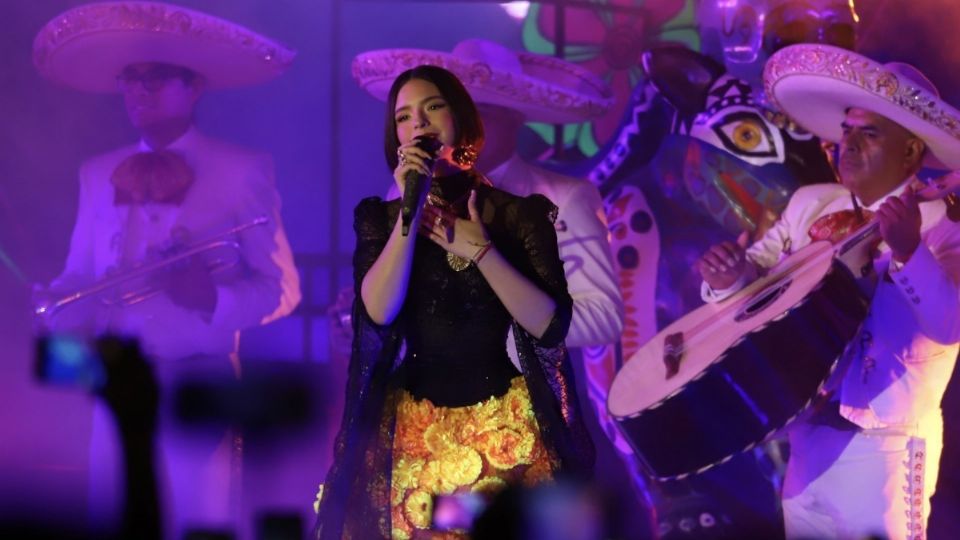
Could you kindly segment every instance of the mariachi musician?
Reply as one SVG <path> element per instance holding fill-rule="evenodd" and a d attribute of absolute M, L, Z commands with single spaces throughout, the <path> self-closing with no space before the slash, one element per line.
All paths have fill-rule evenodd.
<path fill-rule="evenodd" d="M 140 135 L 140 141 L 90 159 L 81 166 L 78 212 L 64 271 L 51 285 L 51 291 L 75 290 L 161 257 L 164 251 L 232 231 L 225 240 L 236 241 L 238 254 L 216 256 L 237 261 L 230 269 L 212 274 L 209 266 L 212 253 L 191 258 L 144 279 L 154 293 L 129 306 L 120 301 L 106 305 L 98 298 L 68 306 L 54 322 L 54 328 L 74 327 L 137 336 L 163 387 L 189 373 L 236 377 L 238 332 L 290 313 L 300 300 L 298 277 L 282 223 L 271 157 L 205 136 L 194 127 L 195 106 L 206 90 L 245 86 L 264 82 L 282 74 L 292 61 L 295 53 L 274 41 L 229 21 L 177 6 L 153 2 L 110 2 L 79 6 L 56 17 L 41 29 L 34 42 L 34 63 L 47 79 L 82 91 L 121 94 L 130 120 Z M 179 538 L 182 523 L 222 526 L 232 519 L 236 501 L 234 440 L 221 432 L 200 444 L 177 437 L 161 414 L 161 483 L 168 489 L 167 534 Z M 91 500 L 96 525 L 105 526 L 116 514 L 116 451 L 105 410 L 95 409 L 91 450 Z"/>
<path fill-rule="evenodd" d="M 841 369 L 824 387 L 824 400 L 788 428 L 791 451 L 782 496 L 787 538 L 923 538 L 931 494 L 936 482 L 942 439 L 940 401 L 954 366 L 960 339 L 960 227 L 950 216 L 943 199 L 925 200 L 917 193 L 917 172 L 924 166 L 942 169 L 960 169 L 960 112 L 941 100 L 934 85 L 914 67 L 897 63 L 883 65 L 849 51 L 822 45 L 789 46 L 770 58 L 764 74 L 768 96 L 801 125 L 824 140 L 840 143 L 838 167 L 842 185 L 803 186 L 794 194 L 778 222 L 760 240 L 745 250 L 745 242 L 714 245 L 698 262 L 706 302 L 720 302 L 783 258 L 816 240 L 837 240 L 869 219 L 879 223 L 880 242 L 872 262 L 876 281 L 866 319 L 846 348 Z"/>

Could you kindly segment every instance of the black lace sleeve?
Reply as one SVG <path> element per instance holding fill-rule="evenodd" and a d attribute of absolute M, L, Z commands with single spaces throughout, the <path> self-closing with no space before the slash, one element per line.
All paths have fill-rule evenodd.
<path fill-rule="evenodd" d="M 387 204 L 375 197 L 362 200 L 356 207 L 354 226 L 357 238 L 354 260 L 355 299 L 352 318 L 353 342 L 340 429 L 335 438 L 332 465 L 325 480 L 313 537 L 323 540 L 340 540 L 344 538 L 389 538 L 389 495 L 389 474 L 391 466 L 393 407 L 389 405 L 391 371 L 400 346 L 400 337 L 395 324 L 380 326 L 371 320 L 360 297 L 360 288 L 363 278 L 380 255 L 389 237 L 392 212 Z"/>
<path fill-rule="evenodd" d="M 387 203 L 378 197 L 370 197 L 363 199 L 354 209 L 354 228 L 356 236 L 356 245 L 353 256 L 353 273 L 355 297 L 359 306 L 354 311 L 356 315 L 362 315 L 365 322 L 375 327 L 379 326 L 370 317 L 361 299 L 361 286 L 365 276 L 381 254 L 388 240 L 391 231 L 390 214 Z"/>
<path fill-rule="evenodd" d="M 360 286 L 364 277 L 382 252 L 389 238 L 390 230 L 386 205 L 379 197 L 364 198 L 354 209 L 354 228 L 356 236 L 356 246 L 353 257 L 354 281 L 356 296 L 360 296 Z"/>
<path fill-rule="evenodd" d="M 540 346 L 551 347 L 558 345 L 565 339 L 571 321 L 573 300 L 569 294 L 562 261 L 559 256 L 556 233 L 554 225 L 557 215 L 557 207 L 547 198 L 536 193 L 523 199 L 519 203 L 517 224 L 520 238 L 539 287 L 553 299 L 556 305 L 554 316 L 544 334 L 538 341 Z"/>

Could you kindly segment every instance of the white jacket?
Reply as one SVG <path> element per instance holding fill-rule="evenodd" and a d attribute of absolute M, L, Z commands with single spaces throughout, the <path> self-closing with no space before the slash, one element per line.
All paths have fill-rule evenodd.
<path fill-rule="evenodd" d="M 569 292 L 573 300 L 573 314 L 566 342 L 568 347 L 583 347 L 610 344 L 619 340 L 623 328 L 624 308 L 607 237 L 608 233 L 606 219 L 600 195 L 596 187 L 586 181 L 546 170 L 529 164 L 516 154 L 487 175 L 496 187 L 519 196 L 525 196 L 535 193 L 543 194 L 559 208 L 555 226 L 558 238 L 559 255 L 563 262 Z"/>
<path fill-rule="evenodd" d="M 209 324 L 196 312 L 177 306 L 163 293 L 139 304 L 123 308 L 107 308 L 97 305 L 93 309 L 97 332 L 110 331 L 139 337 L 146 353 L 160 359 L 177 359 L 197 354 L 226 355 L 236 352 L 238 332 L 290 313 L 300 301 L 299 279 L 280 217 L 280 201 L 274 185 L 273 162 L 268 155 L 253 152 L 204 136 L 192 128 L 168 148 L 181 154 L 196 176 L 181 206 L 150 203 L 141 205 L 114 205 L 111 175 L 118 165 L 133 153 L 150 149 L 143 143 L 131 145 L 88 160 L 80 168 L 79 209 L 64 270 L 50 288 L 63 291 L 91 283 L 121 265 L 121 257 L 131 262 L 143 257 L 149 249 L 169 242 L 171 229 L 185 228 L 191 241 L 199 241 L 264 215 L 271 221 L 266 225 L 251 228 L 234 236 L 240 245 L 240 268 L 215 279 L 217 294 L 216 309 Z"/>
<path fill-rule="evenodd" d="M 922 219 L 921 244 L 908 262 L 899 269 L 890 266 L 890 250 L 883 242 L 879 248 L 880 254 L 874 264 L 879 277 L 889 272 L 890 279 L 880 279 L 867 317 L 857 339 L 860 343 L 850 349 L 852 362 L 840 384 L 840 410 L 842 415 L 865 429 L 903 428 L 914 433 L 922 423 L 935 428 L 940 422 L 939 404 L 956 361 L 960 333 L 960 225 L 948 220 L 942 200 L 920 203 Z M 850 192 L 839 184 L 804 186 L 796 191 L 777 223 L 747 251 L 747 258 L 762 269 L 773 266 L 789 251 L 795 251 L 810 243 L 809 228 L 821 216 L 853 207 Z M 734 290 L 712 291 L 704 287 L 704 300 L 715 302 Z M 910 179 L 887 196 L 896 196 L 903 192 Z M 874 211 L 882 205 L 885 197 L 867 208 Z"/>

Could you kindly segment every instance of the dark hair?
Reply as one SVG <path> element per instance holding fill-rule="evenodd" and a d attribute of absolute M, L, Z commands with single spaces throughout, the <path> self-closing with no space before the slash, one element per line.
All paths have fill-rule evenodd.
<path fill-rule="evenodd" d="M 451 109 L 456 131 L 456 147 L 472 145 L 478 153 L 484 144 L 484 132 L 481 119 L 473 100 L 464 86 L 454 74 L 443 68 L 430 65 L 421 65 L 403 72 L 394 80 L 388 95 L 386 107 L 384 145 L 385 159 L 391 171 L 398 166 L 397 149 L 400 145 L 396 131 L 395 111 L 397 96 L 401 88 L 412 79 L 420 79 L 434 84 Z"/>

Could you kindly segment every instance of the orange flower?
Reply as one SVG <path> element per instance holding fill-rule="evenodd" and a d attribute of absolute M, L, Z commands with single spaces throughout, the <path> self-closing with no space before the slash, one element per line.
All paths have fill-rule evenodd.
<path fill-rule="evenodd" d="M 535 418 L 531 402 L 526 388 L 521 380 L 515 379 L 514 383 L 509 391 L 503 398 L 503 402 L 506 420 L 511 427 L 528 426 L 535 423 Z"/>
<path fill-rule="evenodd" d="M 425 464 L 425 460 L 413 457 L 401 456 L 394 461 L 391 482 L 392 500 L 394 505 L 400 504 L 406 491 L 412 489 L 416 489 L 419 485 L 419 476 Z"/>
<path fill-rule="evenodd" d="M 436 421 L 437 412 L 435 406 L 428 400 L 415 400 L 409 393 L 404 393 L 397 408 L 397 421 L 420 431 L 425 430 L 428 426 Z"/>
<path fill-rule="evenodd" d="M 446 423 L 438 422 L 427 427 L 423 434 L 423 440 L 426 449 L 434 455 L 439 454 L 456 445 L 456 439 L 451 435 L 451 431 Z"/>
<path fill-rule="evenodd" d="M 432 495 L 421 490 L 417 490 L 410 493 L 403 505 L 404 515 L 412 526 L 422 530 L 430 527 L 432 521 L 433 507 Z"/>
<path fill-rule="evenodd" d="M 401 453 L 420 458 L 427 458 L 430 454 L 424 443 L 423 436 L 424 431 L 436 420 L 437 415 L 434 406 L 428 400 L 415 401 L 409 394 L 403 393 L 397 411 L 396 431 L 394 435 L 394 448 L 399 449 Z"/>
<path fill-rule="evenodd" d="M 400 505 L 396 505 L 391 507 L 391 536 L 393 540 L 410 540 L 413 529 L 412 526 L 407 522 L 403 515 Z"/>
<path fill-rule="evenodd" d="M 449 494 L 453 492 L 456 487 L 451 481 L 442 474 L 439 460 L 428 461 L 419 475 L 419 485 L 420 489 L 432 494 Z"/>
<path fill-rule="evenodd" d="M 444 478 L 455 486 L 463 486 L 471 484 L 477 480 L 483 468 L 482 459 L 475 449 L 464 446 L 458 446 L 448 449 L 439 457 L 440 473 Z"/>
<path fill-rule="evenodd" d="M 495 476 L 488 476 L 477 481 L 472 487 L 472 491 L 487 496 L 492 496 L 506 488 L 507 484 L 505 480 Z"/>
<path fill-rule="evenodd" d="M 483 454 L 487 461 L 499 470 L 508 470 L 520 464 L 529 464 L 535 439 L 529 431 L 523 434 L 511 429 L 503 429 L 482 434 L 480 442 Z"/>

